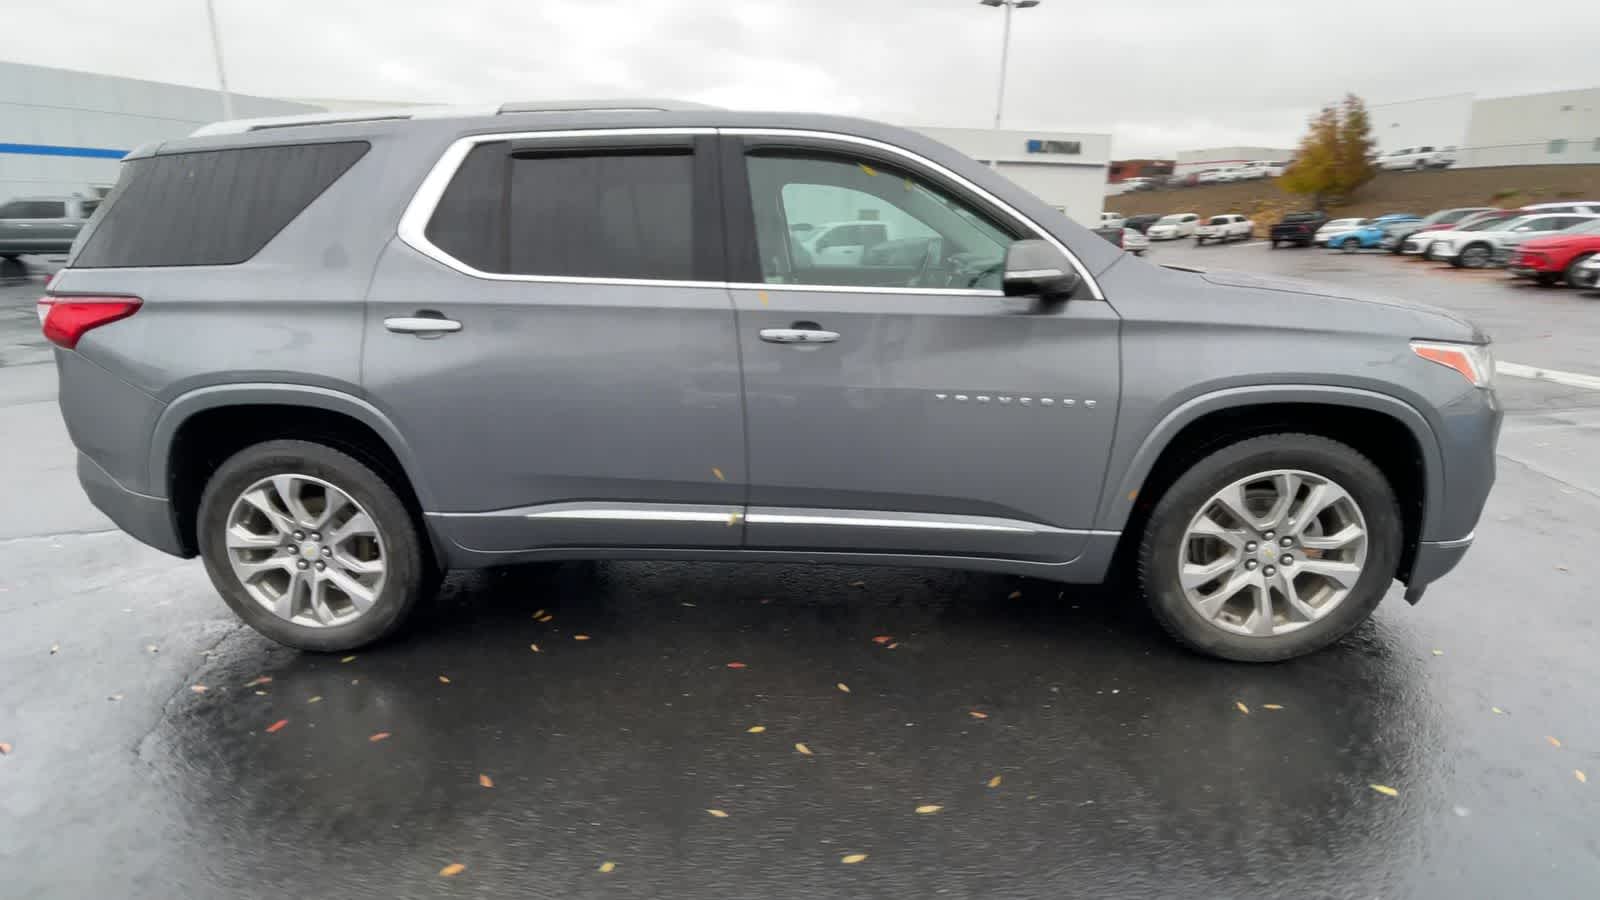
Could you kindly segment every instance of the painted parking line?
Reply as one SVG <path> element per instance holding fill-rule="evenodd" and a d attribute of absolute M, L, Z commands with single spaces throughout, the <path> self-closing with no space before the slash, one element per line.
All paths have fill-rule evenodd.
<path fill-rule="evenodd" d="M 1246 243 L 1240 246 L 1247 247 L 1251 247 L 1264 246 L 1270 243 L 1270 241 L 1256 241 L 1254 242 Z"/>
<path fill-rule="evenodd" d="M 1571 387 L 1600 391 L 1600 376 L 1531 366 L 1505 361 L 1496 361 L 1496 374 L 1512 377 L 1547 381 Z"/>

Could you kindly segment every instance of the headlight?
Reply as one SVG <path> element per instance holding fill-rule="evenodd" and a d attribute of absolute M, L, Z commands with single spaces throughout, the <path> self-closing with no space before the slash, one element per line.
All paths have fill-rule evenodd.
<path fill-rule="evenodd" d="M 1455 370 L 1475 386 L 1481 388 L 1492 388 L 1496 365 L 1489 345 L 1446 342 L 1411 341 L 1410 346 L 1419 357 Z"/>

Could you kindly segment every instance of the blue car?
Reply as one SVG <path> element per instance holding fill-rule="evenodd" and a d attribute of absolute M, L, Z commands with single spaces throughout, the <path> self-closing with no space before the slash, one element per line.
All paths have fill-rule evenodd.
<path fill-rule="evenodd" d="M 1325 245 L 1330 249 L 1337 249 L 1347 252 L 1354 252 L 1359 249 L 1367 249 L 1378 248 L 1384 235 L 1386 226 L 1400 222 L 1421 220 L 1414 214 L 1394 213 L 1381 216 L 1368 220 L 1366 224 L 1359 228 L 1330 235 Z"/>

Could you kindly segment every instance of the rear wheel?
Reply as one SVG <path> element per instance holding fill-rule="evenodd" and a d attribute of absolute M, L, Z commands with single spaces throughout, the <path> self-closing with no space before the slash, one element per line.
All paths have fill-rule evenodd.
<path fill-rule="evenodd" d="M 1350 446 L 1322 437 L 1302 434 L 1275 434 L 1244 440 L 1208 455 L 1180 477 L 1157 503 L 1144 529 L 1139 556 L 1141 589 L 1155 617 L 1176 640 L 1200 652 L 1237 661 L 1275 661 L 1306 654 L 1335 642 L 1367 618 L 1382 598 L 1396 572 L 1402 541 L 1400 513 L 1392 490 L 1380 470 Z"/>
<path fill-rule="evenodd" d="M 25 264 L 18 258 L 14 256 L 0 257 L 0 284 L 10 284 L 24 282 L 28 279 L 29 273 Z"/>
<path fill-rule="evenodd" d="M 197 528 L 201 554 L 214 585 L 232 609 L 251 627 L 275 641 L 298 649 L 329 652 L 349 650 L 376 642 L 398 630 L 432 587 L 432 568 L 415 521 L 393 487 L 371 468 L 351 456 L 321 444 L 282 439 L 248 447 L 225 461 L 209 481 L 200 501 Z"/>
<path fill-rule="evenodd" d="M 1278 249 L 1279 245 L 1279 241 L 1273 238 L 1270 242 L 1270 249 Z"/>
<path fill-rule="evenodd" d="M 1487 245 L 1480 243 L 1475 243 L 1464 248 L 1451 260 L 1454 265 L 1471 269 L 1480 269 L 1486 267 L 1491 259 L 1491 251 Z"/>
<path fill-rule="evenodd" d="M 1579 283 L 1577 277 L 1577 273 L 1580 266 L 1596 254 L 1580 254 L 1570 261 L 1563 273 L 1563 279 L 1568 286 L 1574 287 L 1578 287 Z"/>

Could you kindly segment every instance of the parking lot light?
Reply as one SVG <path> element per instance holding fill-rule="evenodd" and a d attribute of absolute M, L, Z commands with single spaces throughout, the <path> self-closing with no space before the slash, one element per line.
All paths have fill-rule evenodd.
<path fill-rule="evenodd" d="M 996 129 L 1001 128 L 1006 79 L 1012 10 L 1031 8 L 1039 5 L 1040 0 L 979 0 L 980 5 L 1003 8 L 1005 13 L 999 74 L 997 99 L 994 123 Z"/>

